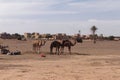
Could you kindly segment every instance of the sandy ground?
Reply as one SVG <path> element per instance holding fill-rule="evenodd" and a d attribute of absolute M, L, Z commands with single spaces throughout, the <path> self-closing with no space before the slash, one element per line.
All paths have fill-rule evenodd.
<path fill-rule="evenodd" d="M 8 45 L 10 50 L 12 51 L 16 50 L 20 50 L 22 53 L 22 55 L 0 55 L 0 80 L 120 80 L 120 41 L 98 41 L 97 44 L 94 44 L 90 41 L 83 41 L 85 42 L 81 44 L 77 44 L 73 47 L 72 48 L 72 55 L 69 55 L 69 54 L 66 48 L 65 51 L 66 52 L 62 55 L 50 55 L 48 54 L 49 52 L 50 41 L 47 42 L 46 45 L 41 48 L 41 53 L 45 53 L 46 55 L 46 57 L 40 57 L 40 54 L 35 54 L 32 50 L 32 41 L 26 41 L 8 40 L 0 40 L 2 44 Z"/>

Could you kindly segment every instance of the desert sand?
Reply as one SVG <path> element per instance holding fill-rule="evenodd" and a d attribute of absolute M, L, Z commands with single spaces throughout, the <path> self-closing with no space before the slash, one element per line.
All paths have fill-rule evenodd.
<path fill-rule="evenodd" d="M 77 43 L 73 48 L 72 46 L 72 52 L 71 56 L 68 52 L 67 48 L 65 48 L 65 53 L 62 55 L 52 55 L 48 54 L 49 52 L 49 48 L 51 41 L 47 41 L 47 43 L 41 49 L 41 53 L 43 53 L 47 56 L 45 57 L 41 57 L 40 54 L 37 54 L 32 51 L 32 40 L 25 41 L 11 40 L 0 40 L 2 44 L 8 45 L 10 51 L 20 50 L 22 53 L 22 55 L 6 55 L 0 54 L 0 80 L 120 80 L 120 41 L 98 41 L 96 42 L 98 43 L 94 44 L 90 41 L 85 41 L 81 44 Z"/>

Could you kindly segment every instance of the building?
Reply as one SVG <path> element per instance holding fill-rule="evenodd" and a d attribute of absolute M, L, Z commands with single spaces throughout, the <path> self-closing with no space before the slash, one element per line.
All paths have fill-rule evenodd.
<path fill-rule="evenodd" d="M 30 33 L 24 33 L 24 36 L 26 39 L 31 38 L 32 34 Z"/>

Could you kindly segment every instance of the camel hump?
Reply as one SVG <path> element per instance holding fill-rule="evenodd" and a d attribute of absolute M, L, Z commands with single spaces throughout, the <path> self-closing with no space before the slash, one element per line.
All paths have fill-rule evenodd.
<path fill-rule="evenodd" d="M 35 40 L 34 39 L 33 44 L 39 43 L 39 40 Z"/>
<path fill-rule="evenodd" d="M 56 40 L 51 43 L 53 44 L 58 43 L 60 42 Z"/>
<path fill-rule="evenodd" d="M 39 39 L 41 40 L 34 40 L 33 43 L 38 43 L 47 42 L 44 40 Z"/>
<path fill-rule="evenodd" d="M 39 40 L 38 44 L 39 42 L 39 46 L 40 44 L 41 46 L 45 45 L 46 41 L 44 40 Z"/>
<path fill-rule="evenodd" d="M 62 40 L 54 40 L 56 41 L 62 44 Z"/>
<path fill-rule="evenodd" d="M 62 45 L 67 46 L 74 46 L 76 44 L 76 40 L 72 39 L 68 40 L 63 40 Z"/>
<path fill-rule="evenodd" d="M 65 39 L 67 40 L 64 40 L 63 39 L 62 44 L 67 43 L 71 43 L 71 40 Z"/>
<path fill-rule="evenodd" d="M 52 46 L 60 46 L 62 44 L 57 40 L 56 40 L 52 42 L 51 45 Z"/>

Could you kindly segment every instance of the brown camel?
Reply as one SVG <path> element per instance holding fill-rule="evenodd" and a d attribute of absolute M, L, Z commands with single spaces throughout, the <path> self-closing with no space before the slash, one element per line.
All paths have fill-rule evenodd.
<path fill-rule="evenodd" d="M 53 54 L 53 48 L 56 48 L 56 53 L 54 53 L 59 55 L 60 53 L 60 49 L 61 45 L 62 45 L 60 41 L 53 41 L 50 46 L 50 53 Z"/>
<path fill-rule="evenodd" d="M 33 49 L 34 51 L 39 53 L 40 52 L 40 48 L 45 45 L 46 41 L 44 40 L 35 40 L 33 43 Z"/>
<path fill-rule="evenodd" d="M 73 42 L 70 40 L 63 40 L 62 43 L 62 47 L 61 52 L 64 53 L 64 47 L 68 47 L 69 52 L 71 55 L 71 47 L 76 45 L 77 42 L 76 39 L 72 41 L 75 41 Z M 81 42 L 82 44 L 82 39 Z"/>

